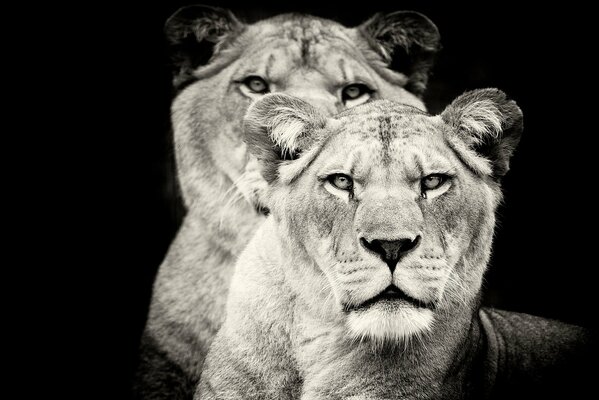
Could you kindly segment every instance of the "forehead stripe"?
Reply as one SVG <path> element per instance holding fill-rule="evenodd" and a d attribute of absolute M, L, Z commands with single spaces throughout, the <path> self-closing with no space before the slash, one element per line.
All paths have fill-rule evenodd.
<path fill-rule="evenodd" d="M 392 128 L 391 117 L 387 115 L 379 117 L 379 138 L 381 142 L 382 146 L 382 152 L 383 160 L 386 164 L 390 162 L 389 148 L 392 134 L 391 130 Z"/>
<path fill-rule="evenodd" d="M 270 54 L 267 60 L 265 71 L 265 76 L 266 78 L 270 78 L 271 76 L 271 71 L 274 64 L 276 60 L 275 56 L 272 54 Z"/>
<path fill-rule="evenodd" d="M 304 65 L 308 65 L 309 61 L 310 51 L 310 43 L 309 39 L 305 38 L 301 38 L 301 54 L 302 64 Z"/>
<path fill-rule="evenodd" d="M 348 79 L 345 67 L 345 60 L 342 58 L 340 58 L 338 62 L 338 68 L 339 66 L 341 76 L 344 82 L 347 82 L 348 80 Z"/>

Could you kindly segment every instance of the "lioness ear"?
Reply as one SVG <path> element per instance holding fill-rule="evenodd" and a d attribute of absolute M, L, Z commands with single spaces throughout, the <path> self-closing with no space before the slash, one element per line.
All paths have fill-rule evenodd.
<path fill-rule="evenodd" d="M 177 87 L 192 78 L 192 73 L 198 66 L 206 64 L 210 59 L 226 46 L 229 38 L 242 31 L 244 26 L 230 11 L 220 8 L 201 5 L 194 5 L 180 8 L 167 21 L 165 25 L 165 33 L 170 46 L 171 58 L 175 69 L 174 74 L 174 83 Z"/>
<path fill-rule="evenodd" d="M 447 138 L 454 149 L 469 166 L 479 173 L 493 175 L 496 179 L 503 176 L 509 171 L 509 161 L 520 139 L 523 126 L 523 113 L 513 100 L 508 100 L 505 93 L 497 89 L 481 89 L 464 93 L 453 101 L 441 114 L 442 119 L 453 128 L 447 134 Z"/>
<path fill-rule="evenodd" d="M 434 23 L 425 16 L 417 12 L 409 11 L 400 11 L 387 14 L 377 14 L 362 24 L 359 29 L 372 43 L 375 50 L 380 54 L 391 69 L 405 74 L 408 78 L 405 88 L 415 94 L 421 96 L 426 88 L 429 73 L 434 61 L 434 56 L 440 48 L 440 34 Z"/>
<path fill-rule="evenodd" d="M 263 177 L 270 183 L 277 179 L 277 168 L 281 161 L 296 159 L 302 151 L 307 150 L 319 137 L 320 131 L 327 125 L 327 117 L 305 101 L 285 94 L 269 94 L 262 97 L 250 106 L 244 119 L 244 139 L 248 146 L 248 151 L 258 159 L 263 168 Z"/>

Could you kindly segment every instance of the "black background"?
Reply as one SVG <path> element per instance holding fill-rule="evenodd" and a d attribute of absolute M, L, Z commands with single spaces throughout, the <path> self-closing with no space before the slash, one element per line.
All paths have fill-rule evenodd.
<path fill-rule="evenodd" d="M 425 99 L 430 111 L 436 113 L 466 89 L 499 87 L 519 103 L 525 115 L 525 131 L 504 183 L 505 205 L 500 208 L 492 264 L 484 285 L 485 304 L 530 313 L 590 327 L 595 327 L 594 274 L 597 267 L 594 229 L 596 173 L 594 89 L 595 80 L 591 60 L 596 47 L 592 34 L 594 26 L 588 23 L 589 10 L 570 4 L 566 7 L 524 7 L 514 2 L 468 4 L 451 2 L 396 2 L 368 1 L 363 6 L 347 3 L 303 2 L 297 5 L 254 3 L 243 6 L 229 1 L 203 3 L 231 8 L 246 22 L 287 11 L 300 11 L 331 18 L 348 25 L 357 25 L 377 11 L 416 10 L 428 15 L 439 27 L 443 43 Z M 64 152 L 76 155 L 77 162 L 66 164 L 71 186 L 77 186 L 81 160 L 93 165 L 84 183 L 91 181 L 91 192 L 69 198 L 82 228 L 70 233 L 75 243 L 81 243 L 75 294 L 67 301 L 76 310 L 79 295 L 92 297 L 91 305 L 71 315 L 75 322 L 82 316 L 90 320 L 67 333 L 92 368 L 82 367 L 83 382 L 104 398 L 122 398 L 126 396 L 150 299 L 152 280 L 178 225 L 176 201 L 169 190 L 167 161 L 172 151 L 169 133 L 170 76 L 162 26 L 169 15 L 186 2 L 118 5 L 76 10 L 73 29 L 63 30 L 60 39 L 66 47 L 63 72 L 75 71 L 73 102 L 82 122 Z"/>

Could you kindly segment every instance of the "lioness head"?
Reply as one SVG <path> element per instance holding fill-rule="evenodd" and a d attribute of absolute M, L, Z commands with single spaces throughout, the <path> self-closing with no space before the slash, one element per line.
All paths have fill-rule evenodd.
<path fill-rule="evenodd" d="M 307 274 L 318 278 L 324 291 L 330 290 L 352 336 L 380 341 L 394 341 L 430 330 L 437 319 L 473 310 L 489 256 L 495 221 L 494 213 L 501 197 L 499 180 L 508 170 L 510 157 L 519 140 L 522 127 L 522 114 L 515 102 L 507 100 L 504 93 L 494 88 L 469 92 L 459 97 L 439 115 L 433 116 L 415 107 L 384 100 L 364 104 L 329 118 L 303 101 L 283 95 L 267 95 L 251 107 L 245 120 L 246 138 L 250 151 L 260 162 L 262 174 L 269 183 L 269 202 L 273 216 L 299 265 L 309 265 Z M 314 288 L 302 287 L 300 281 L 295 289 L 310 296 Z"/>
<path fill-rule="evenodd" d="M 268 93 L 283 92 L 299 97 L 326 113 L 332 114 L 376 98 L 393 99 L 425 109 L 420 97 L 425 89 L 433 57 L 439 47 L 439 34 L 434 24 L 423 15 L 413 12 L 400 12 L 376 15 L 358 27 L 348 28 L 329 20 L 304 15 L 288 14 L 245 25 L 227 10 L 204 6 L 192 6 L 181 9 L 167 21 L 166 31 L 172 52 L 175 74 L 174 80 L 178 93 L 172 107 L 172 115 L 178 176 L 185 204 L 189 206 L 200 198 L 207 215 L 219 214 L 205 203 L 213 200 L 218 208 L 239 193 L 258 209 L 261 205 L 261 192 L 266 186 L 248 156 L 242 140 L 241 122 L 249 104 Z M 218 197 L 226 192 L 225 198 Z"/>

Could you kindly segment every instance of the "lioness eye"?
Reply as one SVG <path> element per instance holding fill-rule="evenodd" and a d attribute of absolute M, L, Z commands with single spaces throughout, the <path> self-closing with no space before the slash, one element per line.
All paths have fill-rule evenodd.
<path fill-rule="evenodd" d="M 365 95 L 369 95 L 372 91 L 369 87 L 364 84 L 359 84 L 355 83 L 357 84 L 352 84 L 345 87 L 342 91 L 342 99 L 344 103 L 348 101 L 354 100 L 359 98 Z"/>
<path fill-rule="evenodd" d="M 264 94 L 269 92 L 269 88 L 267 83 L 261 77 L 255 76 L 248 76 L 243 82 L 244 85 L 254 93 Z"/>
<path fill-rule="evenodd" d="M 328 177 L 329 182 L 334 186 L 339 189 L 348 191 L 352 190 L 353 186 L 353 181 L 349 176 L 341 174 L 335 174 Z"/>
<path fill-rule="evenodd" d="M 438 174 L 434 174 L 432 175 L 426 176 L 426 177 L 422 179 L 421 184 L 423 192 L 424 191 L 429 190 L 433 190 L 437 188 L 443 184 L 447 178 L 443 175 Z"/>

